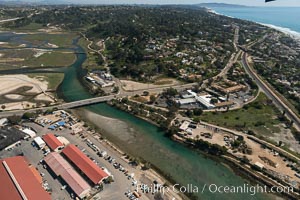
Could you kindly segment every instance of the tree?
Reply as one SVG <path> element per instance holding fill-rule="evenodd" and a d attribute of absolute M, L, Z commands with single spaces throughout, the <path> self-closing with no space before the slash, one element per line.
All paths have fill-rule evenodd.
<path fill-rule="evenodd" d="M 25 119 L 29 119 L 37 117 L 37 114 L 35 113 L 27 112 L 23 114 L 22 118 Z"/>
<path fill-rule="evenodd" d="M 116 85 L 113 89 L 114 94 L 115 93 L 118 93 L 119 91 L 119 87 L 117 86 Z"/>
<path fill-rule="evenodd" d="M 12 115 L 14 116 L 10 116 L 7 118 L 10 123 L 14 125 L 19 123 L 21 121 L 21 117 L 16 115 Z"/>
<path fill-rule="evenodd" d="M 4 104 L 3 104 L 1 107 L 3 111 L 6 107 Z"/>
<path fill-rule="evenodd" d="M 219 101 L 215 98 L 212 98 L 210 101 L 211 104 L 214 104 L 218 102 Z"/>
<path fill-rule="evenodd" d="M 150 95 L 150 102 L 148 103 L 152 103 L 151 104 L 155 102 L 156 100 L 156 99 L 155 95 Z"/>
<path fill-rule="evenodd" d="M 185 112 L 186 116 L 187 116 L 191 118 L 192 116 L 193 118 L 193 114 L 194 114 L 192 110 L 189 109 Z"/>
<path fill-rule="evenodd" d="M 202 115 L 203 111 L 201 108 L 197 108 L 193 110 L 194 115 L 197 116 L 198 116 Z"/>
<path fill-rule="evenodd" d="M 143 91 L 143 96 L 148 96 L 149 94 L 149 92 L 147 91 Z"/>
<path fill-rule="evenodd" d="M 145 170 L 149 170 L 151 168 L 151 164 L 148 162 L 147 162 L 143 165 L 142 169 Z"/>
<path fill-rule="evenodd" d="M 172 88 L 166 88 L 168 89 L 164 90 L 162 94 L 164 95 L 162 96 L 169 97 L 175 97 L 178 93 L 178 91 L 176 89 Z"/>

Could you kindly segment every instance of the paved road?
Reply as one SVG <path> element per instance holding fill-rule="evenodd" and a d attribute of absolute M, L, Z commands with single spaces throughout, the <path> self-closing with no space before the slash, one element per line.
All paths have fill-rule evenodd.
<path fill-rule="evenodd" d="M 250 66 L 248 63 L 247 58 L 247 53 L 244 52 L 242 55 L 242 62 L 241 62 L 245 70 L 256 83 L 261 90 L 262 91 L 266 94 L 268 98 L 269 98 L 273 101 L 274 105 L 282 111 L 285 111 L 286 113 L 286 117 L 290 120 L 294 121 L 294 126 L 299 132 L 300 128 L 300 120 L 294 112 L 282 101 L 281 100 L 270 88 L 256 73 Z"/>
<path fill-rule="evenodd" d="M 23 110 L 8 111 L 0 112 L 0 118 L 3 117 L 7 117 L 15 115 L 19 116 L 24 114 L 26 112 L 34 112 L 39 110 L 41 111 L 45 111 L 52 108 L 63 109 L 68 109 L 85 106 L 93 104 L 95 104 L 112 100 L 112 99 L 117 98 L 129 96 L 140 95 L 144 93 L 144 91 L 146 91 L 154 93 L 159 93 L 163 91 L 165 89 L 170 88 L 170 86 L 164 86 L 160 87 L 150 88 L 146 90 L 122 91 L 121 90 L 118 94 L 99 97 L 96 97 L 82 100 L 70 102 L 52 106 Z M 174 86 L 171 87 L 178 90 L 182 90 L 190 88 L 198 84 L 196 83 L 189 83 L 191 84 L 187 84 Z"/>
<path fill-rule="evenodd" d="M 13 21 L 20 19 L 22 18 L 18 17 L 16 18 L 7 19 L 3 20 L 0 20 L 0 23 L 3 23 Z"/>

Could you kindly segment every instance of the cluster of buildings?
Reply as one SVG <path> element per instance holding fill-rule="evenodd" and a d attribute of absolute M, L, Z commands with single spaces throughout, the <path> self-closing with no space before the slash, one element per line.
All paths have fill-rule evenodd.
<path fill-rule="evenodd" d="M 231 53 L 227 44 L 216 43 L 209 41 L 205 39 L 201 39 L 203 34 L 208 34 L 199 31 L 199 37 L 193 42 L 183 36 L 181 37 L 169 38 L 165 39 L 161 38 L 149 38 L 148 42 L 145 47 L 146 54 L 144 57 L 145 60 L 149 60 L 155 58 L 164 58 L 164 63 L 174 66 L 173 70 L 176 70 L 176 74 L 181 78 L 185 80 L 195 81 L 201 79 L 204 74 L 209 71 L 217 69 L 214 63 L 217 61 L 224 62 L 226 57 L 229 57 Z M 182 51 L 178 51 L 178 46 L 182 46 L 183 44 L 186 48 Z M 175 68 L 179 66 L 179 70 Z"/>
<path fill-rule="evenodd" d="M 0 136 L 0 150 L 11 150 L 16 146 L 21 145 L 21 141 L 24 140 L 33 139 L 32 145 L 36 147 L 44 152 L 44 159 L 40 161 L 49 171 L 62 185 L 68 186 L 68 191 L 79 199 L 83 199 L 97 192 L 103 181 L 109 177 L 108 173 L 105 171 L 82 152 L 77 146 L 70 144 L 68 140 L 61 136 L 57 136 L 51 133 L 41 136 L 37 136 L 36 132 L 30 128 L 26 127 L 17 127 L 5 126 L 7 123 L 7 119 L 1 119 Z M 34 165 L 29 164 L 27 158 L 22 155 L 0 159 L 0 199 L 5 199 L 22 200 L 26 199 L 35 200 L 44 200 L 51 199 L 50 193 L 51 189 L 46 187 L 42 177 L 43 176 Z M 58 117 L 64 116 L 68 117 L 66 113 L 57 112 Z M 45 117 L 38 122 L 44 123 L 50 121 Z"/>
<path fill-rule="evenodd" d="M 222 93 L 223 94 L 235 93 L 238 92 L 247 90 L 247 86 L 235 82 L 227 79 L 226 79 L 222 81 L 217 83 L 212 84 L 212 86 L 211 87 L 217 91 Z"/>
<path fill-rule="evenodd" d="M 211 95 L 207 93 L 197 94 L 198 93 L 191 91 L 193 90 L 187 90 L 187 91 L 181 94 L 179 99 L 174 100 L 183 108 L 189 108 L 189 106 L 192 106 L 193 109 L 195 105 L 197 107 L 199 104 L 201 108 L 207 109 L 213 109 L 230 107 L 234 105 L 235 104 L 233 101 L 227 100 L 223 97 L 216 98 Z M 212 100 L 213 98 L 213 102 Z M 214 101 L 215 99 L 215 103 Z"/>
<path fill-rule="evenodd" d="M 182 98 L 178 100 L 176 100 L 177 103 L 181 105 L 196 103 L 199 103 L 207 109 L 212 109 L 216 107 L 210 103 L 211 101 L 212 96 L 208 94 L 203 95 L 199 95 L 191 90 L 187 90 L 187 93 L 181 95 Z"/>
<path fill-rule="evenodd" d="M 110 176 L 95 163 L 82 152 L 78 147 L 73 144 L 70 144 L 66 146 L 53 134 L 47 134 L 43 136 L 35 138 L 34 141 L 39 148 L 45 148 L 45 146 L 49 147 L 51 151 L 45 154 L 44 162 L 56 177 L 63 183 L 67 184 L 71 190 L 75 193 L 78 198 L 82 199 L 90 195 L 90 193 L 93 187 L 102 183 L 102 182 Z"/>
<path fill-rule="evenodd" d="M 88 74 L 85 78 L 87 81 L 93 84 L 101 87 L 102 88 L 109 87 L 113 87 L 115 85 L 115 81 L 113 81 L 112 75 L 106 72 L 102 71 L 93 71 L 93 72 Z"/>

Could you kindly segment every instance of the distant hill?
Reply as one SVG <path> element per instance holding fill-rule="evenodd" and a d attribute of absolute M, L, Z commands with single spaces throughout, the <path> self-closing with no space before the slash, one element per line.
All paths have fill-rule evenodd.
<path fill-rule="evenodd" d="M 0 5 L 59 5 L 74 4 L 78 4 L 78 1 L 70 0 L 0 0 Z M 231 7 L 246 7 L 242 5 L 233 4 L 219 3 L 201 3 L 199 4 L 186 4 L 180 5 L 182 4 L 176 5 L 178 4 L 170 5 L 164 5 L 167 6 L 172 6 L 196 8 L 195 7 Z M 148 6 L 146 5 L 148 4 L 137 4 L 135 5 L 139 5 Z M 89 2 L 87 1 L 83 0 L 81 3 Z M 147 5 L 149 6 L 154 6 L 154 3 L 153 5 Z M 164 6 L 162 5 L 161 5 L 159 6 Z"/>
<path fill-rule="evenodd" d="M 36 1 L 32 0 L 0 0 L 0 5 L 55 5 L 70 4 L 70 2 L 63 0 L 40 0 Z"/>
<path fill-rule="evenodd" d="M 247 6 L 235 4 L 218 3 L 199 3 L 201 4 L 196 4 L 196 6 L 203 7 L 225 7 L 236 8 L 243 7 L 247 7 Z"/>

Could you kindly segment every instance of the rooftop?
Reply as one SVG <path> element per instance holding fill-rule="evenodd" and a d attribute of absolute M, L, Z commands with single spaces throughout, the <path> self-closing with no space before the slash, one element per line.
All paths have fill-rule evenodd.
<path fill-rule="evenodd" d="M 32 200 L 51 200 L 50 196 L 42 187 L 42 186 L 29 167 L 28 163 L 25 158 L 26 157 L 20 156 L 15 157 L 7 158 L 0 160 L 0 189 L 1 199 L 6 199 L 21 200 L 25 199 Z"/>
<path fill-rule="evenodd" d="M 104 179 L 108 177 L 108 174 L 106 173 L 98 166 L 92 161 L 81 151 L 75 145 L 71 144 L 64 148 L 64 149 L 62 152 L 68 159 L 86 175 L 94 184 L 98 184 L 99 183 Z"/>
<path fill-rule="evenodd" d="M 59 147 L 63 147 L 64 146 L 57 138 L 54 134 L 53 134 L 50 133 L 45 135 L 44 134 L 43 139 L 49 147 L 50 149 L 54 151 L 55 150 Z"/>
<path fill-rule="evenodd" d="M 90 186 L 88 184 L 73 168 L 60 154 L 56 152 L 53 152 L 49 154 L 44 159 L 47 164 L 57 176 L 60 176 L 69 186 L 76 194 L 77 196 L 81 197 L 86 194 L 90 190 Z"/>
<path fill-rule="evenodd" d="M 8 127 L 3 127 L 1 128 L 0 129 L 0 150 L 1 150 L 10 145 L 13 144 L 22 139 L 27 135 L 21 131 L 14 128 Z"/>

